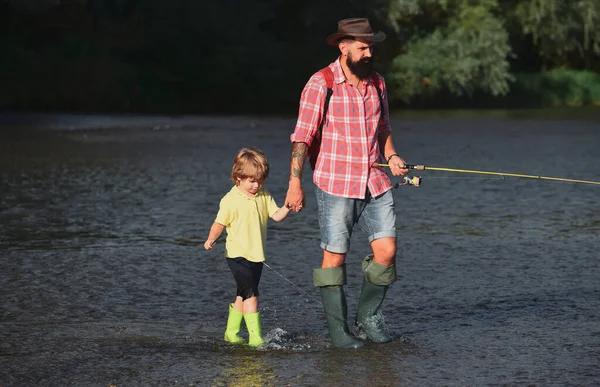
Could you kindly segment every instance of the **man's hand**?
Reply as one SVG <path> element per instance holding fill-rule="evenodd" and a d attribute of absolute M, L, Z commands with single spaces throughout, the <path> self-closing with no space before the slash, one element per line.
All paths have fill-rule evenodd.
<path fill-rule="evenodd" d="M 284 206 L 296 212 L 300 212 L 305 204 L 305 195 L 302 189 L 301 181 L 304 164 L 308 150 L 308 145 L 303 142 L 294 142 L 292 146 L 292 152 L 290 164 L 290 173 L 289 186 Z"/>
<path fill-rule="evenodd" d="M 290 182 L 290 184 L 286 197 L 284 205 L 288 208 L 296 212 L 300 212 L 305 204 L 305 195 L 299 182 L 298 183 Z"/>
<path fill-rule="evenodd" d="M 410 172 L 409 171 L 405 166 L 406 166 L 406 162 L 399 156 L 397 155 L 393 155 L 388 161 L 389 166 L 391 171 L 394 176 L 402 176 L 406 175 Z"/>

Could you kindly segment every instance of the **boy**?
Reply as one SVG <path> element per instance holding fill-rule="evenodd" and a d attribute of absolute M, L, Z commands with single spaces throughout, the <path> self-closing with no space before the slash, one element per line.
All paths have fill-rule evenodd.
<path fill-rule="evenodd" d="M 258 307 L 258 287 L 265 258 L 267 223 L 269 217 L 278 222 L 286 218 L 291 210 L 287 207 L 279 208 L 268 191 L 261 188 L 269 173 L 269 164 L 263 152 L 254 148 L 242 148 L 236 156 L 232 170 L 231 179 L 235 186 L 221 199 L 219 210 L 204 246 L 208 250 L 212 249 L 217 239 L 225 228 L 227 231 L 225 254 L 229 266 L 237 285 L 237 295 L 234 303 L 229 305 L 229 315 L 224 340 L 236 344 L 245 342 L 238 334 L 243 318 L 249 333 L 249 345 L 255 347 L 263 344 Z"/>

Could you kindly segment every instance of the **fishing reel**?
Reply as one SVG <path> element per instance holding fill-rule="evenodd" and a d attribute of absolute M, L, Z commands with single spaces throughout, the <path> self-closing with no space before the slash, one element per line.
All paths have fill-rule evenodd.
<path fill-rule="evenodd" d="M 406 175 L 401 178 L 400 182 L 394 184 L 392 188 L 397 188 L 400 186 L 408 186 L 419 187 L 421 183 L 422 179 L 420 176 L 410 176 Z M 418 165 L 405 165 L 405 168 L 410 169 L 421 170 L 425 170 L 424 166 Z M 371 165 L 374 167 L 388 167 L 390 164 L 384 164 L 376 162 Z"/>
<path fill-rule="evenodd" d="M 421 185 L 422 179 L 420 176 L 408 176 L 406 175 L 401 178 L 400 182 L 394 184 L 394 188 L 398 188 L 400 186 L 409 186 L 418 187 Z"/>

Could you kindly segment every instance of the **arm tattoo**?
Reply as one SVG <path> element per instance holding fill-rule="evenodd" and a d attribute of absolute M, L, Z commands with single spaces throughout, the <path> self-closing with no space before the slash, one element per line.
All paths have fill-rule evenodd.
<path fill-rule="evenodd" d="M 292 147 L 291 164 L 291 171 L 290 180 L 292 177 L 301 178 L 302 173 L 304 164 L 307 154 L 307 144 L 302 142 L 294 142 Z"/>

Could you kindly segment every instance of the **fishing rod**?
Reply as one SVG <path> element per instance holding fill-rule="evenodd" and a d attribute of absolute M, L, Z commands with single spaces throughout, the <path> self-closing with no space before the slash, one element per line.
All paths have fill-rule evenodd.
<path fill-rule="evenodd" d="M 564 182 L 600 185 L 599 181 L 582 180 L 574 179 L 552 177 L 535 175 L 519 174 L 512 173 L 496 172 L 476 170 L 457 169 L 451 168 L 432 167 L 423 165 L 414 165 L 407 164 L 403 167 L 410 170 L 426 171 L 424 170 L 441 171 L 463 173 L 468 173 L 500 176 L 505 177 L 514 177 L 547 180 Z M 374 162 L 373 167 L 389 167 L 389 164 L 375 163 Z M 412 185 L 419 186 L 421 178 L 419 177 L 418 184 L 399 183 L 403 185 Z"/>

